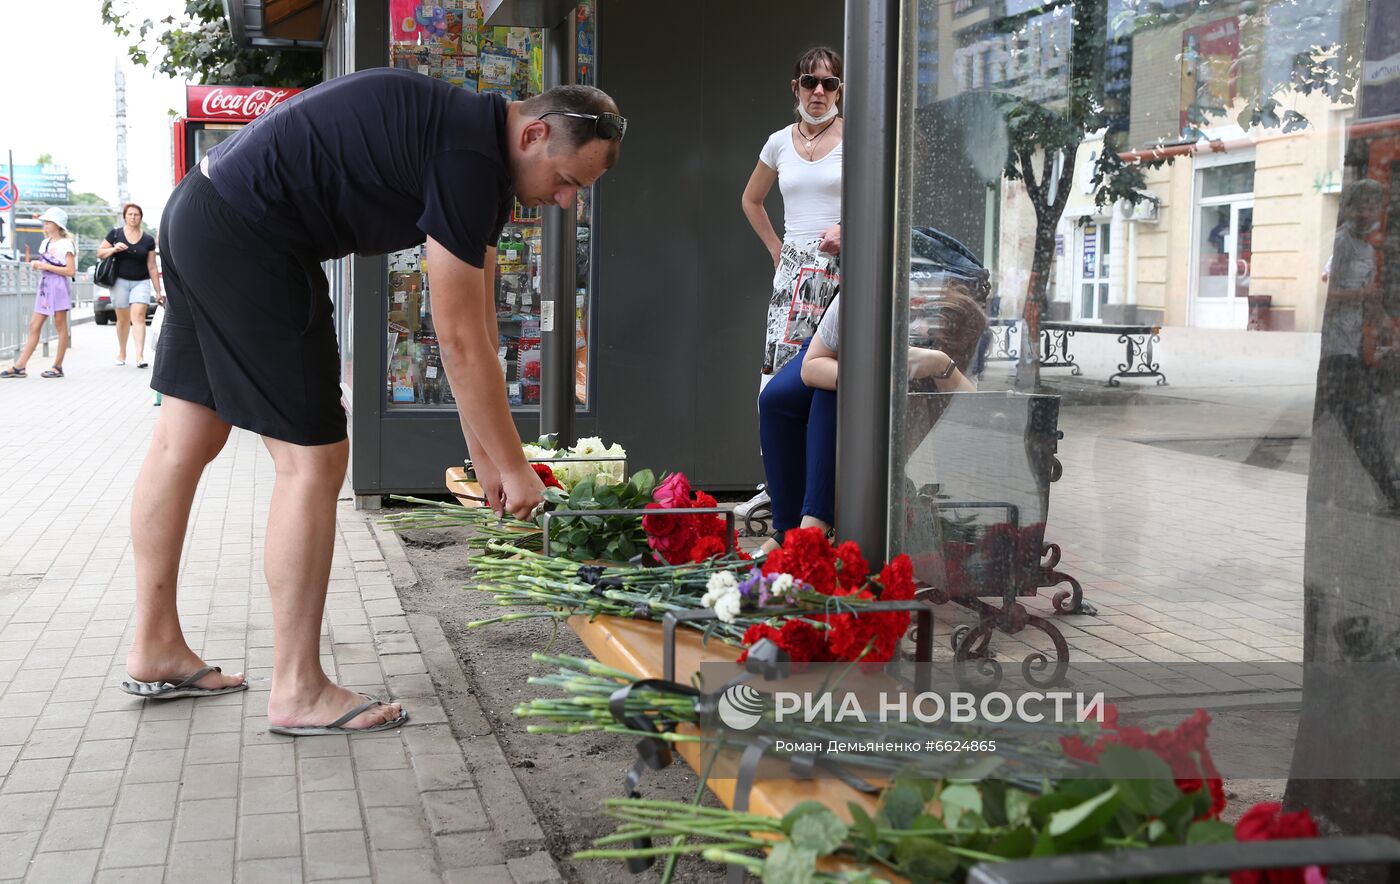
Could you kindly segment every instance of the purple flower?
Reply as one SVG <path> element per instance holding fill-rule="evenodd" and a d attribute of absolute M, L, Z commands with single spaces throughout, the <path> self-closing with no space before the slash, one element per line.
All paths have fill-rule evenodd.
<path fill-rule="evenodd" d="M 742 596 L 747 597 L 754 595 L 754 591 L 756 587 L 763 588 L 763 576 L 757 568 L 753 568 L 744 580 L 738 584 L 738 590 Z"/>

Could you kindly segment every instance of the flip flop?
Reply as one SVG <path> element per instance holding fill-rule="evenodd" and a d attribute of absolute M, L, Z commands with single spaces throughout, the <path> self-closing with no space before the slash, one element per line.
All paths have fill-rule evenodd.
<path fill-rule="evenodd" d="M 147 699 L 172 699 L 186 697 L 211 696 L 246 690 L 248 685 L 246 680 L 241 684 L 223 688 L 211 689 L 196 687 L 194 683 L 211 673 L 221 673 L 221 667 L 205 666 L 192 675 L 178 681 L 143 682 L 132 679 L 121 683 L 120 687 L 124 692 Z"/>
<path fill-rule="evenodd" d="M 383 731 L 402 726 L 409 718 L 407 710 L 401 710 L 399 716 L 389 721 L 368 728 L 350 728 L 342 726 L 357 716 L 376 706 L 389 704 L 366 695 L 361 695 L 367 697 L 367 702 L 360 704 L 329 724 L 321 726 L 269 726 L 269 732 L 293 737 L 343 734 L 350 735 Z"/>

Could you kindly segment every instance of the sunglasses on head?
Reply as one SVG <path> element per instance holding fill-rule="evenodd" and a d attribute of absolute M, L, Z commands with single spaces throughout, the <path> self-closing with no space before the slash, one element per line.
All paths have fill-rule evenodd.
<path fill-rule="evenodd" d="M 835 92 L 840 88 L 842 83 L 841 78 L 834 76 L 820 77 L 810 74 L 804 74 L 798 78 L 799 85 L 802 89 L 809 90 L 814 90 L 819 83 L 826 92 Z"/>
<path fill-rule="evenodd" d="M 552 115 L 556 115 L 593 121 L 593 130 L 596 137 L 605 140 L 615 140 L 620 142 L 624 137 L 628 122 L 621 115 L 607 112 L 599 114 L 588 114 L 555 110 L 543 113 L 538 119 L 542 119 Z"/>

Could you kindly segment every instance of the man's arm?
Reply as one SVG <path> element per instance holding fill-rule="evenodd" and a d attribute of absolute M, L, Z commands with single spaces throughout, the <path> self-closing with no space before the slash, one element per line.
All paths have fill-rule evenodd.
<path fill-rule="evenodd" d="M 495 270 L 498 250 L 494 247 L 488 247 L 485 252 L 484 267 L 480 272 L 484 275 L 483 296 L 481 300 L 485 316 L 488 341 L 494 350 L 498 350 L 499 328 L 495 306 Z M 462 424 L 474 470 L 479 476 L 483 471 L 499 474 L 499 470 L 490 458 L 479 439 L 464 419 Z"/>
<path fill-rule="evenodd" d="M 465 437 L 476 466 L 478 458 L 485 460 L 485 468 L 477 471 L 488 499 L 496 512 L 506 511 L 525 519 L 542 499 L 543 486 L 525 459 L 507 402 L 504 379 L 499 366 L 493 296 L 485 287 L 491 271 L 470 266 L 430 237 L 427 242 L 428 268 L 431 279 L 434 324 L 448 381 L 453 391 Z M 486 269 L 494 264 L 494 248 L 487 252 Z M 491 322 L 486 321 L 488 307 L 491 311 Z"/>

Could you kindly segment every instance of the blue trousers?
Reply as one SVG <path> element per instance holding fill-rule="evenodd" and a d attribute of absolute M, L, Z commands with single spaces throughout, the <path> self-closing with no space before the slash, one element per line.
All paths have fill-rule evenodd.
<path fill-rule="evenodd" d="M 801 368 L 810 338 L 764 388 L 759 398 L 759 427 L 767 491 L 772 501 L 774 532 L 780 541 L 784 531 L 799 525 L 802 517 L 811 516 L 829 524 L 834 522 L 836 424 L 836 392 L 806 387 L 801 378 Z"/>

